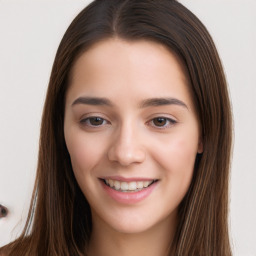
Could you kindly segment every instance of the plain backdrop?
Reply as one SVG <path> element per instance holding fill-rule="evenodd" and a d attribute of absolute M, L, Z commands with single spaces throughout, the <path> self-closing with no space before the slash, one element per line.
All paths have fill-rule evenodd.
<path fill-rule="evenodd" d="M 0 203 L 8 207 L 9 215 L 5 218 L 0 219 L 0 246 L 12 241 L 20 232 L 24 224 L 27 213 L 33 186 L 37 161 L 38 143 L 41 113 L 52 64 L 59 43 L 70 22 L 89 1 L 74 0 L 70 1 L 42 0 L 25 1 L 21 0 L 0 0 Z M 256 1 L 240 0 L 181 0 L 181 2 L 199 17 L 209 30 L 216 44 L 223 62 L 228 82 L 233 108 L 235 134 L 230 195 L 230 222 L 234 256 L 256 256 L 256 174 L 255 170 L 256 148 L 256 109 L 255 105 L 256 91 L 256 28 Z"/>

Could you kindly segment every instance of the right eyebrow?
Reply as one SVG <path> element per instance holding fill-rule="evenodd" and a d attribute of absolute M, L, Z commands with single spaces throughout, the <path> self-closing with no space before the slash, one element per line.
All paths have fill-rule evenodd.
<path fill-rule="evenodd" d="M 80 104 L 93 105 L 99 105 L 112 106 L 114 105 L 110 102 L 111 101 L 105 98 L 93 97 L 80 97 L 76 99 L 72 104 L 72 106 Z"/>
<path fill-rule="evenodd" d="M 141 109 L 142 108 L 153 106 L 173 105 L 177 105 L 188 109 L 187 105 L 182 101 L 178 99 L 174 98 L 150 98 L 145 100 L 140 104 Z"/>

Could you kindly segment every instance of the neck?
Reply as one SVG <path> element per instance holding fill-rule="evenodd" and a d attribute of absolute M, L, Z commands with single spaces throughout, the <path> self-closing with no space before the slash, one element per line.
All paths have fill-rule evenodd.
<path fill-rule="evenodd" d="M 126 256 L 130 255 L 137 256 L 145 255 L 150 256 L 167 256 L 169 252 L 176 228 L 176 216 L 167 219 L 145 231 L 138 233 L 122 233 L 112 229 L 103 222 L 98 220 L 93 223 L 93 227 L 92 234 L 87 255 L 92 256 L 96 255 L 99 256 Z"/>

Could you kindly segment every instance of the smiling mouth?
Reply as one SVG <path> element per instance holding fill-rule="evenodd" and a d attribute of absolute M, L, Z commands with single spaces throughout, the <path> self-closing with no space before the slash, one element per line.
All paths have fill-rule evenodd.
<path fill-rule="evenodd" d="M 107 186 L 117 191 L 122 192 L 137 192 L 149 187 L 150 186 L 154 183 L 158 181 L 158 180 L 140 181 L 135 181 L 127 182 L 115 180 L 109 179 L 101 179 Z"/>

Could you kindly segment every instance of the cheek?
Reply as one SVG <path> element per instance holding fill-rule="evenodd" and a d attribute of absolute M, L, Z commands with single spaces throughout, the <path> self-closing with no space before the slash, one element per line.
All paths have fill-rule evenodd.
<path fill-rule="evenodd" d="M 186 166 L 190 166 L 194 164 L 194 161 L 197 154 L 198 146 L 198 137 L 197 133 L 193 133 L 189 134 L 190 133 L 181 132 L 183 133 L 177 133 L 170 136 L 167 136 L 160 141 L 160 143 L 154 143 L 155 147 L 154 148 L 154 155 L 158 158 L 157 162 L 161 163 L 165 166 L 170 168 L 164 168 L 166 169 L 170 169 L 170 171 L 180 170 L 178 167 Z"/>
<path fill-rule="evenodd" d="M 194 169 L 194 165 L 196 156 L 196 151 L 195 146 L 187 141 L 181 140 L 174 145 L 174 147 L 171 147 L 171 152 L 170 152 L 172 156 L 169 158 L 170 160 L 168 163 L 171 168 L 173 165 L 173 169 L 170 169 L 170 176 L 176 178 L 176 181 L 178 192 L 180 188 L 181 195 L 182 199 L 188 189 L 192 179 Z"/>
<path fill-rule="evenodd" d="M 196 151 L 194 146 L 193 146 L 185 140 L 180 139 L 173 142 L 165 152 L 161 152 L 164 154 L 159 154 L 159 160 L 162 164 L 161 168 L 165 170 L 163 180 L 165 190 L 163 194 L 166 194 L 165 203 L 170 201 L 168 208 L 168 212 L 172 211 L 177 208 L 183 199 L 187 192 L 191 183 L 192 178 L 194 169 L 194 165 L 196 156 Z"/>
<path fill-rule="evenodd" d="M 174 143 L 171 143 L 169 148 L 170 158 L 176 165 L 181 166 L 193 165 L 194 163 L 195 157 L 197 153 L 197 143 L 193 142 L 193 140 L 189 140 L 191 141 L 182 138 L 182 139 L 176 138 L 178 139 L 172 142 Z"/>
<path fill-rule="evenodd" d="M 99 161 L 103 156 L 102 148 L 100 145 L 100 141 L 97 141 L 97 139 L 91 140 L 87 138 L 83 132 L 77 131 L 75 131 L 70 133 L 66 134 L 65 139 L 66 139 L 66 143 L 71 159 L 71 161 L 74 173 L 75 173 L 76 177 L 89 175 L 90 170 L 91 170 L 97 165 Z"/>
<path fill-rule="evenodd" d="M 177 137 L 167 142 L 166 141 L 166 146 L 158 149 L 156 149 L 156 160 L 161 166 L 164 171 L 164 175 L 166 179 L 166 181 L 172 184 L 172 188 L 175 190 L 174 193 L 179 192 L 179 191 L 184 194 L 185 190 L 186 191 L 190 184 L 193 173 L 195 160 L 197 152 L 197 143 L 193 140 L 187 140 L 185 137 L 181 138 Z"/>

